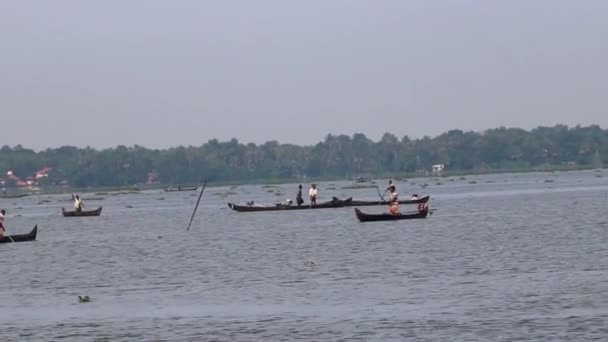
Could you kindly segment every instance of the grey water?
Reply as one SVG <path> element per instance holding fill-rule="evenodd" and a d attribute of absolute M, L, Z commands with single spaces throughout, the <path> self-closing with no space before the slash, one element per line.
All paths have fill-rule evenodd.
<path fill-rule="evenodd" d="M 13 234 L 27 233 L 36 223 L 39 227 L 38 241 L 0 244 L 0 341 L 302 341 L 605 341 L 608 337 L 608 170 L 570 172 L 492 175 L 417 179 L 396 182 L 401 196 L 430 194 L 434 215 L 422 220 L 358 223 L 352 208 L 252 213 L 231 212 L 225 202 L 271 203 L 295 197 L 297 184 L 270 186 L 207 187 L 190 231 L 185 231 L 199 192 L 144 191 L 137 193 L 81 194 L 89 208 L 104 206 L 100 218 L 63 218 L 59 210 L 72 206 L 68 195 L 35 195 L 17 199 L 0 199 L 0 207 L 7 209 L 6 229 Z M 351 181 L 320 182 L 319 202 L 333 197 L 378 198 L 375 188 L 350 189 Z M 366 212 L 386 212 L 387 207 L 361 207 Z M 89 295 L 91 303 L 78 303 L 78 295 Z M 387 180 L 377 180 L 382 188 Z"/>

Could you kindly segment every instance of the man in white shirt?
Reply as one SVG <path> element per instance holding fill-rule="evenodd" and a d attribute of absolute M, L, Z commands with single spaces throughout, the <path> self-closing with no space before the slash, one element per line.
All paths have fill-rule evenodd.
<path fill-rule="evenodd" d="M 309 194 L 310 204 L 311 206 L 316 205 L 316 199 L 318 191 L 316 187 L 316 184 L 312 184 L 310 189 L 309 190 Z"/>
<path fill-rule="evenodd" d="M 82 210 L 83 205 L 82 201 L 79 196 L 80 195 L 75 195 L 77 196 L 73 196 L 74 203 L 74 207 L 77 212 L 81 212 Z"/>

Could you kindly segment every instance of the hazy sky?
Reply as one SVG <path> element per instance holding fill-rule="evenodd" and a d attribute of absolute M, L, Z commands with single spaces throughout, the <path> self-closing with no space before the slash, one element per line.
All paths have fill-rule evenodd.
<path fill-rule="evenodd" d="M 0 0 L 0 145 L 21 145 L 36 149 L 65 145 L 109 147 L 121 144 L 163 148 L 180 145 L 199 145 L 210 139 L 226 140 L 235 137 L 244 143 L 277 140 L 284 143 L 311 144 L 322 140 L 328 133 L 352 135 L 358 131 L 377 141 L 385 131 L 413 137 L 433 136 L 453 128 L 479 131 L 500 126 L 529 128 L 557 123 L 608 126 L 608 1 L 504 0 L 381 1 L 373 0 L 316 1 L 254 0 L 230 1 L 122 1 L 40 1 Z"/>

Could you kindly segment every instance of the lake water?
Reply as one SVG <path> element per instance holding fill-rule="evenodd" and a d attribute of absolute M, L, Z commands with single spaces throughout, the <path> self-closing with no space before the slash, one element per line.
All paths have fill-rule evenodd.
<path fill-rule="evenodd" d="M 100 218 L 62 218 L 59 209 L 71 207 L 70 194 L 30 196 L 22 199 L 0 199 L 0 207 L 7 209 L 6 228 L 13 234 L 27 233 L 36 223 L 39 227 L 38 241 L 0 245 L 0 341 L 273 341 L 277 340 L 420 341 L 605 341 L 608 337 L 608 170 L 597 171 L 493 175 L 397 181 L 399 194 L 430 194 L 435 214 L 424 220 L 358 223 L 353 208 L 239 214 L 228 209 L 225 202 L 271 202 L 295 197 L 296 185 L 220 187 L 207 188 L 190 231 L 185 231 L 199 192 L 146 191 L 139 193 L 82 194 L 88 207 L 104 206 Z M 376 189 L 342 189 L 351 182 L 320 182 L 320 202 L 333 196 L 377 199 Z M 387 207 L 363 207 L 364 212 L 385 212 Z M 89 295 L 93 302 L 79 304 L 78 295 Z"/>

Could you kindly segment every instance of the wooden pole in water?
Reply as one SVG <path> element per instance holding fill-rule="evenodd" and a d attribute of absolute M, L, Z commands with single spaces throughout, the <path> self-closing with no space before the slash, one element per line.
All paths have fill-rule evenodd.
<path fill-rule="evenodd" d="M 193 212 L 189 223 L 187 229 L 188 232 L 192 223 L 196 212 L 207 183 L 207 181 L 205 181 L 203 185 L 202 189 L 197 201 Z"/>

